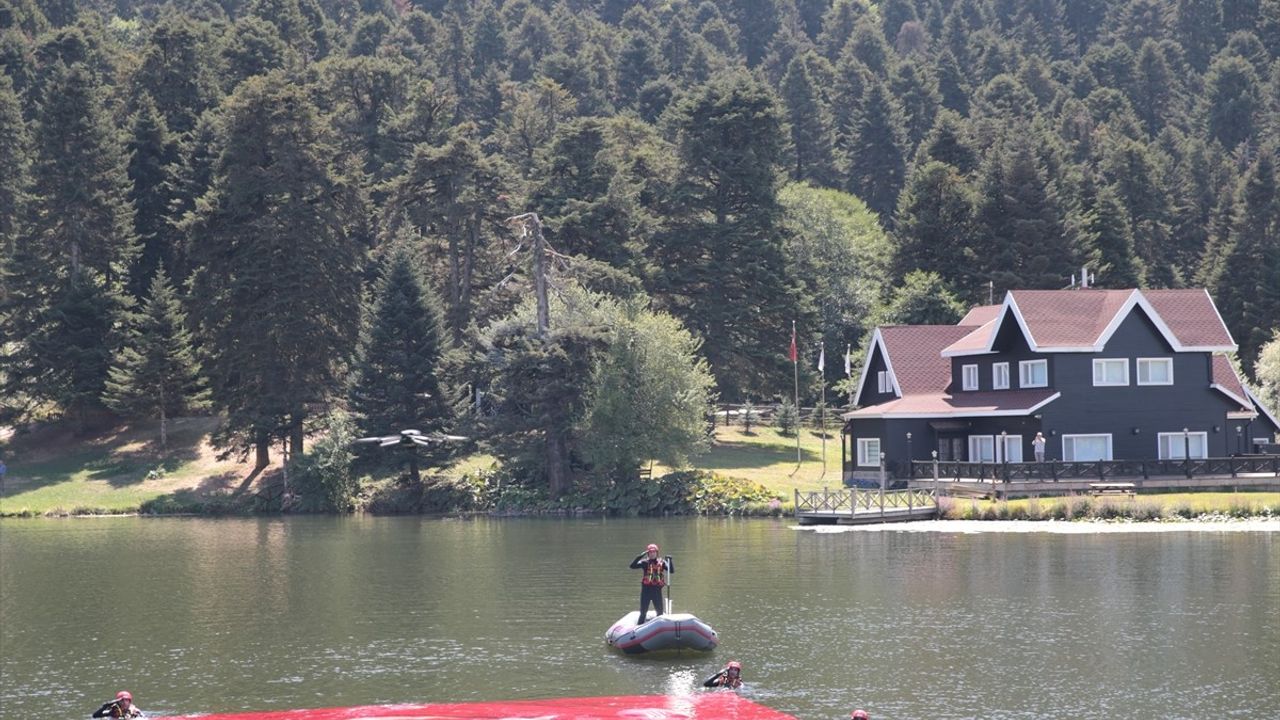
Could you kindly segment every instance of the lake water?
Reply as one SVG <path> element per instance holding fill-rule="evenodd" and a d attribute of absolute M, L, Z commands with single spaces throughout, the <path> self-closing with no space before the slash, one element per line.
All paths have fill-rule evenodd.
<path fill-rule="evenodd" d="M 846 718 L 853 707 L 866 707 L 877 720 L 943 718 L 1280 718 L 1280 532 L 1195 532 L 1082 534 L 853 531 L 817 534 L 774 520 L 441 520 L 416 518 L 326 517 L 277 519 L 100 519 L 0 521 L 0 718 L 82 718 L 124 687 L 152 714 L 391 703 L 688 692 L 730 658 L 743 662 L 747 697 L 806 720 Z M 713 624 L 723 640 L 715 654 L 658 659 L 617 655 L 603 644 L 602 634 L 615 619 L 638 606 L 639 574 L 626 565 L 651 540 L 676 557 L 673 603 Z"/>

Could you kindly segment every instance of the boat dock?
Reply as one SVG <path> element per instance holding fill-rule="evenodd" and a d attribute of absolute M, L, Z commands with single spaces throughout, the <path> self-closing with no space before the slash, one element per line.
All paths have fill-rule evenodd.
<path fill-rule="evenodd" d="M 937 505 L 932 488 L 911 488 L 899 490 L 867 489 L 849 487 L 832 490 L 825 488 L 821 491 L 802 492 L 795 490 L 795 516 L 802 525 L 825 524 L 856 525 L 933 519 L 937 513 Z"/>

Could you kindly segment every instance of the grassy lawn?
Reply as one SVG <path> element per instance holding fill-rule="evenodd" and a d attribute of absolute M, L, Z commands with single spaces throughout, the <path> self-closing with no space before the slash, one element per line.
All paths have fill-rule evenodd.
<path fill-rule="evenodd" d="M 820 490 L 824 485 L 834 488 L 842 486 L 840 462 L 840 439 L 838 431 L 830 430 L 826 441 L 826 466 L 824 475 L 822 457 L 822 437 L 815 431 L 805 429 L 800 432 L 801 461 L 798 468 L 796 460 L 796 438 L 780 435 L 773 427 L 753 427 L 751 434 L 743 433 L 740 427 L 717 427 L 715 440 L 709 452 L 691 460 L 693 468 L 712 471 L 757 482 L 787 499 L 791 498 L 793 490 Z"/>
<path fill-rule="evenodd" d="M 170 422 L 168 451 L 162 452 L 158 446 L 156 426 L 127 427 L 101 436 L 78 437 L 58 428 L 10 438 L 4 448 L 8 472 L 0 493 L 0 515 L 74 513 L 78 511 L 111 512 L 134 512 L 143 502 L 181 490 L 195 490 L 203 493 L 238 489 L 246 479 L 250 480 L 251 465 L 219 460 L 206 441 L 218 422 L 216 418 L 179 418 Z"/>

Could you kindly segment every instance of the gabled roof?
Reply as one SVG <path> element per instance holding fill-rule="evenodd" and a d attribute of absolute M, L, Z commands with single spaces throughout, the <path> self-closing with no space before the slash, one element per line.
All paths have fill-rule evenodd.
<path fill-rule="evenodd" d="M 1224 355 L 1213 355 L 1211 369 L 1211 387 L 1219 391 L 1239 404 L 1242 410 L 1248 410 L 1252 408 L 1252 404 L 1247 397 L 1246 389 L 1228 358 Z"/>
<path fill-rule="evenodd" d="M 882 353 L 894 394 L 900 397 L 912 394 L 943 392 L 950 380 L 950 361 L 942 356 L 941 350 L 967 333 L 971 328 L 948 325 L 919 325 L 915 326 L 884 326 L 876 329 L 869 344 L 853 403 L 858 405 L 870 371 L 872 357 L 878 348 Z"/>
<path fill-rule="evenodd" d="M 1017 290 L 1008 292 L 996 318 L 942 351 L 947 357 L 991 353 L 1001 325 L 1010 318 L 1016 321 L 1031 349 L 1037 352 L 1099 352 L 1135 306 L 1142 309 L 1174 351 L 1233 351 L 1236 346 L 1207 292 L 1202 289 L 1150 290 L 1115 290 L 1078 289 L 1074 290 Z"/>
<path fill-rule="evenodd" d="M 956 324 L 960 326 L 982 326 L 996 319 L 1002 309 L 1002 305 L 997 304 L 993 305 L 976 306 L 969 310 L 967 314 Z"/>

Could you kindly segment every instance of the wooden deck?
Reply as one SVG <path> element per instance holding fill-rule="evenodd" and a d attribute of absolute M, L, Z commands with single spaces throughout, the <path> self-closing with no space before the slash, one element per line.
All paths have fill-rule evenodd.
<path fill-rule="evenodd" d="M 846 488 L 831 490 L 825 489 L 819 492 L 805 492 L 795 491 L 795 516 L 802 525 L 825 524 L 855 525 L 933 519 L 937 513 L 937 505 L 931 489 L 919 488 L 887 491 Z"/>

